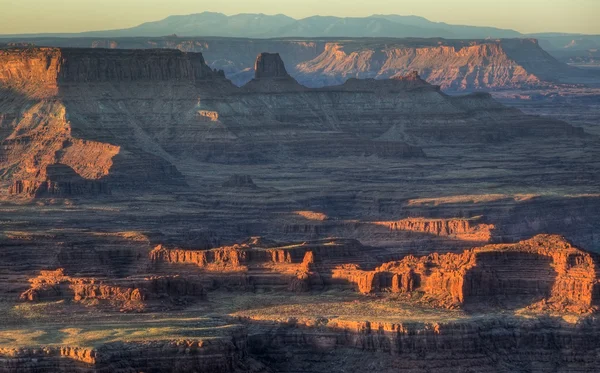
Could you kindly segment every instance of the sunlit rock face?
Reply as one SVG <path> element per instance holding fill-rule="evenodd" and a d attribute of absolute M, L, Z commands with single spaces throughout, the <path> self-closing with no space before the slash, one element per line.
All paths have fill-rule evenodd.
<path fill-rule="evenodd" d="M 355 268 L 339 268 L 334 271 L 334 277 L 354 282 L 360 292 L 367 293 L 379 292 L 385 289 L 395 293 L 409 293 L 419 290 L 423 292 L 441 307 L 484 307 L 489 304 L 499 305 L 494 300 L 503 299 L 504 306 L 510 308 L 528 307 L 553 309 L 563 312 L 591 313 L 599 302 L 597 291 L 598 271 L 595 257 L 572 246 L 561 237 L 543 235 L 511 245 L 489 245 L 466 251 L 460 254 L 431 255 L 418 258 L 410 255 L 400 261 L 386 263 L 372 271 L 366 271 Z"/>
<path fill-rule="evenodd" d="M 416 71 L 429 82 L 449 91 L 462 91 L 553 87 L 558 83 L 582 83 L 586 81 L 598 81 L 598 75 L 586 70 L 574 68 L 558 61 L 541 48 L 536 39 L 499 39 L 477 40 L 425 39 L 343 39 L 313 40 L 275 39 L 223 39 L 183 37 L 163 38 L 125 38 L 103 39 L 92 38 L 44 40 L 37 45 L 47 45 L 121 49 L 169 48 L 190 52 L 202 52 L 211 68 L 222 70 L 237 86 L 242 86 L 255 77 L 254 64 L 256 55 L 266 51 L 277 52 L 286 63 L 286 70 L 302 84 L 311 87 L 339 84 L 351 78 L 371 78 L 386 79 Z"/>

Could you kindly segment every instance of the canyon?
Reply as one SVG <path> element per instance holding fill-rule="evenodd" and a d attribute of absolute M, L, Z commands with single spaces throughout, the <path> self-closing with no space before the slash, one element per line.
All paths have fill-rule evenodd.
<path fill-rule="evenodd" d="M 512 97 L 526 89 L 551 90 L 580 73 L 555 61 L 549 66 L 535 61 L 552 59 L 533 41 L 389 41 L 413 45 L 389 48 L 389 55 L 365 52 L 374 41 L 362 42 L 228 39 L 166 37 L 113 39 L 77 38 L 49 47 L 11 46 L 0 50 L 0 372 L 359 372 L 367 370 L 386 372 L 594 372 L 597 365 L 599 288 L 600 135 L 592 122 L 549 114 Z M 418 54 L 426 61 L 444 61 L 444 71 L 418 64 Z M 507 90 L 493 95 L 469 89 L 502 87 Z M 317 72 L 305 79 L 298 66 Z M 401 68 L 397 62 L 413 60 Z"/>
<path fill-rule="evenodd" d="M 69 38 L 53 37 L 8 37 L 3 40 L 9 45 L 114 49 L 176 49 L 186 52 L 201 52 L 211 68 L 224 71 L 229 80 L 241 87 L 254 77 L 253 63 L 257 55 L 266 51 L 279 53 L 286 64 L 291 75 L 302 84 L 312 88 L 341 84 L 351 78 L 368 78 L 385 79 L 408 74 L 415 70 L 429 83 L 441 86 L 443 90 L 450 92 L 466 92 L 481 90 L 551 88 L 561 85 L 594 84 L 597 88 L 600 78 L 597 71 L 569 66 L 563 52 L 552 49 L 553 56 L 533 38 L 525 39 L 508 38 L 498 39 L 486 39 L 400 38 L 363 37 L 351 38 L 289 38 L 255 39 L 181 36 L 169 34 L 155 37 L 101 37 L 82 36 Z"/>

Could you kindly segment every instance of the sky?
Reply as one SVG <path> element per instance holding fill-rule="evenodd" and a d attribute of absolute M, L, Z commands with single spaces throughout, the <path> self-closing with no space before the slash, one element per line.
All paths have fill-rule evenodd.
<path fill-rule="evenodd" d="M 158 20 L 171 15 L 198 13 L 205 11 L 221 12 L 230 15 L 241 13 L 258 13 L 273 14 L 282 13 L 295 18 L 301 18 L 313 15 L 327 15 L 355 17 L 382 14 L 419 15 L 433 21 L 467 25 L 490 26 L 513 29 L 524 33 L 545 32 L 560 32 L 600 34 L 600 0 L 212 0 L 208 1 L 202 0 L 0 0 L 0 34 L 58 32 L 75 32 L 127 28 L 144 22 Z"/>

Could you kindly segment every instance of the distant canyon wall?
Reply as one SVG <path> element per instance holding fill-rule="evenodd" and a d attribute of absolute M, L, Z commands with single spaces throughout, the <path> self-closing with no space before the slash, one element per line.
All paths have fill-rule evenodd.
<path fill-rule="evenodd" d="M 322 39 L 253 39 L 172 37 L 154 38 L 117 38 L 111 39 L 87 38 L 30 40 L 32 44 L 41 45 L 84 47 L 116 49 L 144 49 L 165 48 L 191 52 L 202 52 L 211 68 L 222 70 L 237 85 L 241 86 L 252 79 L 254 58 L 261 52 L 275 52 L 280 53 L 291 75 L 304 85 L 312 87 L 341 84 L 350 78 L 370 78 L 385 79 L 415 71 L 431 84 L 440 86 L 447 91 L 469 91 L 481 89 L 494 89 L 543 87 L 558 83 L 580 82 L 592 73 L 569 66 L 557 60 L 541 48 L 536 39 L 462 40 L 424 39 L 360 38 L 352 40 Z"/>

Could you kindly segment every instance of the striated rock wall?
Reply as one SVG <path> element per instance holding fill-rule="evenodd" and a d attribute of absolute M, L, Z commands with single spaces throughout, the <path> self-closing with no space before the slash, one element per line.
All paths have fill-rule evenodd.
<path fill-rule="evenodd" d="M 55 271 L 41 271 L 41 275 L 30 280 L 31 287 L 20 295 L 20 300 L 32 302 L 60 299 L 71 299 L 77 302 L 105 301 L 123 311 L 143 311 L 146 307 L 146 301 L 150 301 L 165 298 L 191 298 L 202 299 L 206 297 L 205 290 L 199 279 L 195 279 L 177 276 L 155 276 L 143 279 L 126 279 L 118 281 L 108 281 L 100 279 L 72 277 L 65 275 L 63 268 Z"/>
<path fill-rule="evenodd" d="M 580 74 L 580 72 L 559 62 L 542 50 L 535 40 L 506 40 L 441 42 L 437 45 L 402 43 L 359 45 L 353 42 L 335 42 L 327 43 L 322 54 L 312 60 L 301 63 L 297 66 L 297 77 L 300 82 L 312 86 L 339 84 L 350 78 L 374 78 L 385 79 L 415 70 L 430 83 L 441 86 L 442 89 L 455 91 L 483 89 L 540 87 L 559 80 L 563 76 Z"/>
<path fill-rule="evenodd" d="M 356 284 L 360 292 L 369 293 L 387 290 L 396 293 L 410 293 L 416 291 L 423 294 L 423 301 L 439 306 L 451 308 L 458 307 L 481 306 L 489 302 L 496 304 L 500 296 L 505 303 L 499 305 L 507 308 L 530 307 L 568 312 L 583 313 L 592 311 L 598 302 L 598 276 L 596 262 L 592 255 L 575 248 L 559 236 L 541 235 L 516 244 L 490 245 L 465 251 L 461 254 L 434 254 L 418 258 L 410 255 L 399 261 L 386 263 L 372 271 L 365 271 L 355 267 L 340 267 L 333 272 L 334 279 L 344 279 Z"/>
<path fill-rule="evenodd" d="M 216 72 L 206 65 L 202 54 L 165 50 L 154 50 L 150 52 L 141 50 L 126 50 L 63 48 L 13 48 L 0 51 L 0 86 L 11 89 L 34 98 L 47 98 L 59 94 L 60 86 L 65 83 L 120 82 L 135 81 L 189 80 L 190 81 L 212 79 L 225 76 L 221 73 Z"/>
<path fill-rule="evenodd" d="M 177 85 L 193 92 L 195 85 L 208 80 L 215 80 L 227 83 L 222 74 L 211 69 L 205 64 L 202 55 L 163 50 L 155 51 L 112 51 L 88 49 L 15 48 L 0 51 L 0 109 L 2 113 L 2 130 L 0 134 L 0 177 L 12 183 L 11 193 L 32 197 L 53 196 L 92 195 L 105 193 L 114 185 L 181 185 L 185 183 L 166 153 L 157 145 L 153 145 L 149 134 L 134 124 L 141 112 L 145 112 L 132 97 L 141 97 L 139 92 L 148 92 L 149 86 L 153 97 L 161 96 L 159 91 L 168 91 Z M 62 165 L 72 168 L 72 175 L 50 175 L 48 170 Z M 194 107 L 197 97 L 191 93 L 189 97 L 190 108 Z"/>
<path fill-rule="evenodd" d="M 583 76 L 592 76 L 583 70 L 574 68 L 558 61 L 543 50 L 535 39 L 466 40 L 424 39 L 397 39 L 345 40 L 243 39 L 172 37 L 157 38 L 119 38 L 109 39 L 79 38 L 44 40 L 43 45 L 103 48 L 135 49 L 160 48 L 177 49 L 188 52 L 202 52 L 211 68 L 223 69 L 230 80 L 241 86 L 253 78 L 253 64 L 255 56 L 264 51 L 278 52 L 286 62 L 291 75 L 305 85 L 312 87 L 343 83 L 347 78 L 388 78 L 416 70 L 431 83 L 452 90 L 463 90 L 537 87 L 550 85 L 556 82 L 577 82 Z"/>
<path fill-rule="evenodd" d="M 307 327 L 299 321 L 285 327 L 248 320 L 252 324 L 257 324 L 249 336 L 249 351 L 261 361 L 269 362 L 269 366 L 278 371 L 295 371 L 299 369 L 316 372 L 339 367 L 336 371 L 359 372 L 371 369 L 380 372 L 416 372 L 439 371 L 456 373 L 469 372 L 496 372 L 507 373 L 521 371 L 540 373 L 551 371 L 573 371 L 590 372 L 595 371 L 597 340 L 591 336 L 598 332 L 598 326 L 596 322 L 573 325 L 551 319 L 524 320 L 510 317 L 484 318 L 469 322 L 453 321 L 434 323 L 399 323 L 339 320 L 322 318 L 317 321 L 319 327 Z"/>
<path fill-rule="evenodd" d="M 151 261 L 158 265 L 162 263 L 175 264 L 192 264 L 202 268 L 219 270 L 245 270 L 247 265 L 252 264 L 270 263 L 275 264 L 292 264 L 313 263 L 317 260 L 321 260 L 329 258 L 342 258 L 356 255 L 362 245 L 356 240 L 336 239 L 338 240 L 325 240 L 308 243 L 292 244 L 285 246 L 276 246 L 269 248 L 257 247 L 249 243 L 238 244 L 209 250 L 191 250 L 168 248 L 159 244 L 150 254 Z"/>
<path fill-rule="evenodd" d="M 224 373 L 231 373 L 245 368 L 247 356 L 246 343 L 246 337 L 243 330 L 239 330 L 230 338 L 215 338 L 208 340 L 193 340 L 161 341 L 137 343 L 112 343 L 93 348 L 67 347 L 46 347 L 33 349 L 21 348 L 17 349 L 5 348 L 0 348 L 0 371 L 9 373 L 16 372 L 34 372 L 43 373 L 66 372 L 105 373 L 146 372 L 195 372 L 199 370 L 207 372 Z"/>
<path fill-rule="evenodd" d="M 396 221 L 388 221 L 374 222 L 373 224 L 387 227 L 392 231 L 408 231 L 424 233 L 440 236 L 454 237 L 462 240 L 486 242 L 490 241 L 494 225 L 488 224 L 477 224 L 477 219 L 436 219 L 414 218 L 408 218 Z"/>

